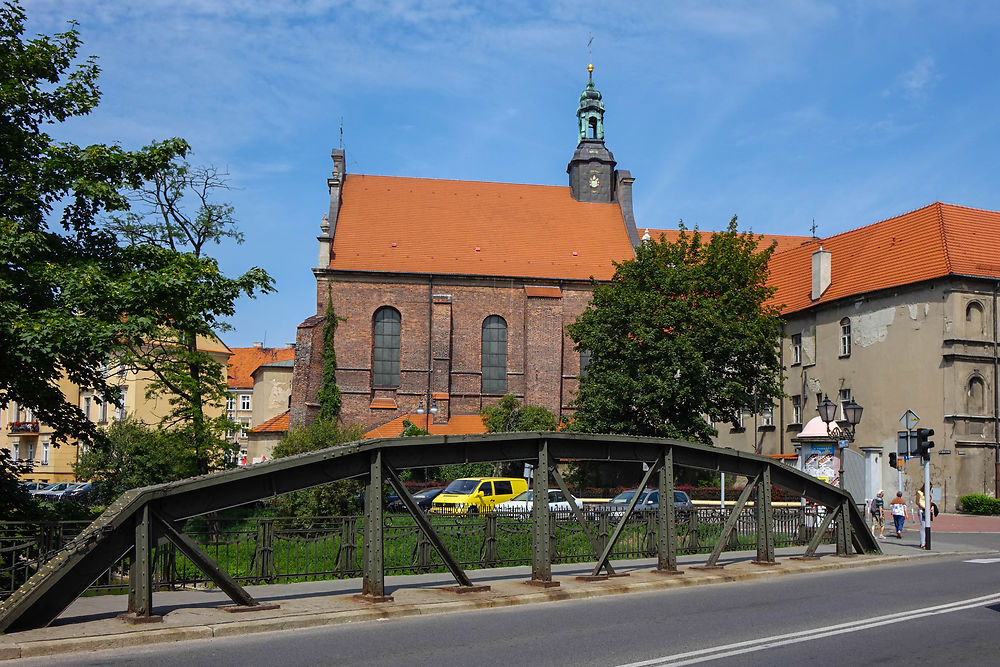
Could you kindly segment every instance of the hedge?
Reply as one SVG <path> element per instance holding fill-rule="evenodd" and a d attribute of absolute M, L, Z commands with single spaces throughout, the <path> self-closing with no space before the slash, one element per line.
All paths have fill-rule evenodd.
<path fill-rule="evenodd" d="M 960 499 L 961 506 L 964 511 L 974 514 L 987 515 L 995 515 L 1000 514 L 1000 500 L 984 494 L 963 495 Z"/>

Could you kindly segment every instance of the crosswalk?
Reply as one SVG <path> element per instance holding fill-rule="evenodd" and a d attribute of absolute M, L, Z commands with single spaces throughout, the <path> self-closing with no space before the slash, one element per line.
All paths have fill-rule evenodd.
<path fill-rule="evenodd" d="M 977 559 L 973 559 L 962 561 L 967 563 L 984 564 L 1000 563 L 1000 558 L 979 558 Z"/>

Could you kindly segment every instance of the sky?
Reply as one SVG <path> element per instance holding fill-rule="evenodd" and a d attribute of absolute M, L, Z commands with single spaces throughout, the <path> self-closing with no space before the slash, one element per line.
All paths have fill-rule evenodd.
<path fill-rule="evenodd" d="M 637 227 L 720 229 L 736 214 L 741 229 L 763 234 L 811 235 L 830 236 L 939 201 L 1000 211 L 999 169 L 1000 47 L 1000 2 L 861 0 L 684 1 L 661 2 L 376 0 L 198 1 L 24 0 L 30 34 L 59 32 L 73 18 L 83 39 L 82 55 L 99 56 L 102 103 L 92 114 L 51 129 L 54 137 L 79 144 L 116 143 L 132 150 L 166 137 L 183 136 L 194 148 L 190 161 L 228 171 L 231 201 L 246 242 L 212 249 L 230 276 L 259 265 L 275 277 L 278 293 L 241 301 L 223 340 L 232 347 L 293 342 L 297 324 L 314 313 L 319 222 L 329 206 L 330 149 L 344 145 L 348 173 L 562 185 L 577 141 L 575 113 L 590 61 L 606 106 L 605 139 L 620 168 L 632 171 Z"/>

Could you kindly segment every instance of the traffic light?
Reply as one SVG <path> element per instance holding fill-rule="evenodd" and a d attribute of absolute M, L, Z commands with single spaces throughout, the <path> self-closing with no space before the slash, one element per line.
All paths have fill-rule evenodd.
<path fill-rule="evenodd" d="M 889 463 L 890 467 L 896 469 L 898 466 L 898 458 L 897 453 L 893 452 L 889 452 Z"/>
<path fill-rule="evenodd" d="M 926 461 L 930 461 L 930 449 L 934 447 L 935 443 L 929 440 L 929 437 L 934 435 L 934 429 L 920 428 L 916 430 L 917 442 L 917 451 L 921 458 L 922 458 Z"/>

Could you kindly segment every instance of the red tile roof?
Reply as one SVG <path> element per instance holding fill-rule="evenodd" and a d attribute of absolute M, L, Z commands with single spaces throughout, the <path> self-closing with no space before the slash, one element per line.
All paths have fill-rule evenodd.
<path fill-rule="evenodd" d="M 253 387 L 252 373 L 263 364 L 294 359 L 295 350 L 287 348 L 246 347 L 242 348 L 232 348 L 232 355 L 229 359 L 228 368 L 228 387 L 232 389 L 248 389 Z"/>
<path fill-rule="evenodd" d="M 574 201 L 568 187 L 347 174 L 344 181 L 341 206 L 335 227 L 333 255 L 329 267 L 344 270 L 490 275 L 568 279 L 609 279 L 613 274 L 612 262 L 634 256 L 619 205 Z"/>
<path fill-rule="evenodd" d="M 783 305 L 783 312 L 794 312 L 813 305 L 872 291 L 900 286 L 949 275 L 969 275 L 1000 279 L 1000 258 L 996 255 L 1000 242 L 1000 213 L 937 202 L 908 213 L 775 254 L 769 263 L 770 283 L 778 289 L 773 302 Z M 818 301 L 811 301 L 811 256 L 820 246 L 831 253 L 831 284 Z"/>
<path fill-rule="evenodd" d="M 477 415 L 452 415 L 447 424 L 437 424 L 431 423 L 427 428 L 428 415 L 408 414 L 399 417 L 371 430 L 365 434 L 363 438 L 396 438 L 403 432 L 403 421 L 407 420 L 422 428 L 426 428 L 431 435 L 483 434 L 487 432 L 481 417 Z"/>
<path fill-rule="evenodd" d="M 290 415 L 290 411 L 286 411 L 251 429 L 252 433 L 273 432 L 281 433 L 289 431 Z"/>
<path fill-rule="evenodd" d="M 763 234 L 758 236 L 760 250 L 768 244 L 776 244 L 775 253 L 782 252 L 810 242 L 815 239 L 808 236 L 784 235 Z M 676 242 L 680 234 L 680 230 L 672 229 L 646 229 L 640 228 L 638 231 L 641 237 L 647 230 L 653 240 L 659 240 L 662 233 L 668 243 Z M 703 242 L 708 242 L 714 232 L 699 230 Z M 688 230 L 689 234 L 694 230 Z"/>

